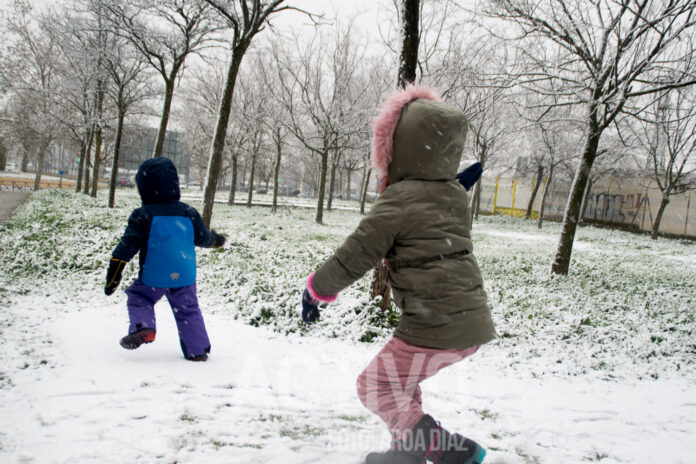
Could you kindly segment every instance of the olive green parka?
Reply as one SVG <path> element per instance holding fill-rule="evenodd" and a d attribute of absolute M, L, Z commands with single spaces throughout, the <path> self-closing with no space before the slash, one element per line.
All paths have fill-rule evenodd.
<path fill-rule="evenodd" d="M 309 290 L 317 299 L 330 302 L 337 293 L 357 280 L 384 258 L 388 261 L 393 297 L 402 314 L 394 335 L 410 344 L 443 349 L 460 349 L 481 345 L 495 338 L 495 332 L 480 271 L 473 254 L 468 193 L 455 178 L 460 161 L 468 124 L 463 113 L 441 102 L 433 92 L 423 88 L 411 86 L 391 97 L 376 120 L 372 154 L 374 164 L 386 177 L 385 188 L 365 218 L 328 261 L 309 278 Z"/>

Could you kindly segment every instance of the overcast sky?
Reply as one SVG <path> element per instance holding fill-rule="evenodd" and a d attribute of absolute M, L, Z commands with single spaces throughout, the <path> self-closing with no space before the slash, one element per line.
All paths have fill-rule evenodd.
<path fill-rule="evenodd" d="M 286 0 L 286 4 L 319 14 L 325 13 L 327 16 L 348 17 L 358 14 L 357 24 L 361 31 L 366 34 L 374 40 L 379 39 L 378 28 L 378 23 L 380 19 L 384 20 L 385 10 L 391 6 L 391 0 Z M 299 13 L 285 12 L 274 19 L 274 23 L 291 25 L 296 27 L 308 22 L 306 16 Z M 38 7 L 51 4 L 55 5 L 70 3 L 63 0 L 31 0 L 32 4 Z M 0 9 L 7 10 L 14 0 L 0 0 Z"/>
<path fill-rule="evenodd" d="M 378 39 L 378 20 L 385 21 L 386 10 L 391 4 L 391 0 L 290 0 L 285 3 L 315 13 L 325 13 L 328 17 L 349 18 L 357 14 L 357 25 L 365 34 L 374 39 Z M 303 23 L 308 21 L 304 15 L 297 13 L 286 13 L 281 21 L 285 20 L 292 24 Z"/>

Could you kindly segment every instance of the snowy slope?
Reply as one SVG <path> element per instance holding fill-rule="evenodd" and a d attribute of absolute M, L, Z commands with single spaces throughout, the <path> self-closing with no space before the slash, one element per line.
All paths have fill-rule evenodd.
<path fill-rule="evenodd" d="M 131 352 L 117 345 L 127 328 L 124 294 L 104 297 L 101 286 L 108 256 L 136 199 L 119 197 L 124 206 L 112 213 L 104 210 L 102 202 L 67 193 L 42 192 L 19 210 L 9 225 L 1 225 L 0 327 L 0 463 L 359 463 L 366 452 L 387 446 L 389 438 L 383 425 L 362 407 L 355 392 L 354 380 L 381 345 L 390 329 L 369 310 L 354 314 L 364 304 L 364 281 L 343 292 L 340 303 L 324 310 L 322 323 L 307 330 L 296 319 L 305 273 L 330 252 L 360 219 L 354 212 L 329 213 L 326 227 L 312 225 L 311 213 L 287 209 L 274 219 L 267 210 L 217 207 L 214 225 L 231 236 L 230 245 L 223 252 L 199 252 L 201 303 L 214 347 L 208 363 L 189 363 L 181 357 L 174 322 L 166 302 L 157 305 L 158 333 L 156 342 Z M 552 279 L 546 275 L 555 230 L 539 232 L 516 221 L 491 219 L 476 225 L 477 256 L 483 267 L 501 338 L 470 358 L 424 383 L 424 407 L 448 428 L 465 433 L 489 448 L 487 463 L 691 463 L 696 452 L 696 396 L 693 354 L 695 247 L 687 243 L 649 240 L 622 233 L 584 229 L 580 231 L 575 267 L 589 269 L 569 279 Z M 601 259 L 614 269 L 622 265 L 636 273 L 613 279 Z M 375 343 L 362 343 L 366 324 L 375 332 Z M 539 291 L 538 296 L 526 294 L 525 287 Z M 636 301 L 646 301 L 648 308 L 636 307 Z"/>

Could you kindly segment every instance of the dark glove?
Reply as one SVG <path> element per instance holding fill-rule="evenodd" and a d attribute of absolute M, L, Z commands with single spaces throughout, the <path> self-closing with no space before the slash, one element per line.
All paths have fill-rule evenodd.
<path fill-rule="evenodd" d="M 310 294 L 308 289 L 305 289 L 302 299 L 302 304 L 303 308 L 302 313 L 302 318 L 304 322 L 309 323 L 313 323 L 320 318 L 319 304 Z"/>
<path fill-rule="evenodd" d="M 122 272 L 127 262 L 118 258 L 112 257 L 110 261 L 109 267 L 107 272 L 106 281 L 106 285 L 104 290 L 106 295 L 110 295 L 114 293 L 120 282 L 122 277 Z"/>
<path fill-rule="evenodd" d="M 211 244 L 211 248 L 220 248 L 225 244 L 226 240 L 226 236 L 218 233 L 213 230 L 210 231 L 215 234 L 215 238 L 212 245 Z"/>
<path fill-rule="evenodd" d="M 482 166 L 480 162 L 476 162 L 460 173 L 455 177 L 465 188 L 468 192 L 480 178 L 483 170 Z"/>

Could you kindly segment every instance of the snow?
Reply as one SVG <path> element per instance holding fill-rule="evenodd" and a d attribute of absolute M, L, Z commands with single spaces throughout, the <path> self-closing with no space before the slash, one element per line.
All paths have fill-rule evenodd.
<path fill-rule="evenodd" d="M 157 341 L 130 352 L 117 345 L 128 328 L 123 286 L 110 298 L 102 290 L 108 257 L 138 199 L 130 192 L 119 192 L 116 211 L 105 209 L 106 196 L 93 199 L 69 192 L 36 193 L 6 224 L 0 225 L 0 360 L 0 463 L 314 463 L 359 463 L 366 452 L 387 447 L 389 438 L 384 426 L 359 403 L 354 381 L 390 334 L 389 322 L 365 300 L 368 276 L 340 294 L 338 302 L 323 309 L 321 322 L 309 328 L 299 322 L 300 297 L 306 277 L 356 225 L 361 215 L 352 211 L 326 212 L 326 226 L 315 225 L 311 210 L 283 208 L 275 216 L 266 208 L 216 206 L 213 227 L 230 237 L 224 250 L 199 250 L 199 296 L 213 346 L 208 363 L 191 363 L 182 359 L 171 309 L 164 300 L 157 306 Z M 658 240 L 614 231 L 580 228 L 569 278 L 550 277 L 548 271 L 560 226 L 551 223 L 539 232 L 533 224 L 505 218 L 483 218 L 474 225 L 475 252 L 483 271 L 500 337 L 463 362 L 445 370 L 423 384 L 424 408 L 450 429 L 465 433 L 489 449 L 486 464 L 569 463 L 691 463 L 695 452 L 696 412 L 694 356 L 696 244 L 682 241 Z M 127 267 L 124 284 L 135 276 L 134 262 Z"/>

